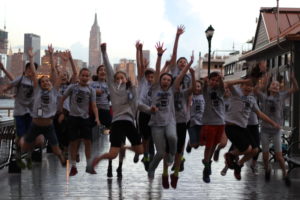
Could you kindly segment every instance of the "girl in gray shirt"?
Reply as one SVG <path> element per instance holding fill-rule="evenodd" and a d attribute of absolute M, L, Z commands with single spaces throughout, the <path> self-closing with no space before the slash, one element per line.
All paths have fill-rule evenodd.
<path fill-rule="evenodd" d="M 298 86 L 297 81 L 294 76 L 294 74 L 291 74 L 292 86 L 291 88 L 285 91 L 280 91 L 280 83 L 277 81 L 272 81 L 268 88 L 268 94 L 261 92 L 257 87 L 255 91 L 261 103 L 262 109 L 270 118 L 280 125 L 283 125 L 283 113 L 284 103 L 285 99 L 289 97 L 294 92 L 298 91 Z M 269 181 L 271 172 L 269 165 L 269 149 L 270 141 L 271 139 L 274 145 L 276 159 L 279 163 L 283 173 L 283 177 L 285 181 L 286 185 L 290 186 L 290 181 L 286 170 L 285 163 L 284 159 L 282 155 L 281 138 L 281 130 L 276 129 L 272 127 L 268 124 L 262 121 L 261 128 L 261 138 L 263 157 L 265 169 L 265 177 L 266 181 Z"/>
<path fill-rule="evenodd" d="M 67 163 L 59 147 L 53 124 L 53 118 L 56 113 L 57 109 L 57 90 L 60 84 L 59 79 L 56 79 L 56 73 L 52 67 L 52 78 L 55 82 L 53 88 L 51 81 L 47 76 L 43 76 L 38 80 L 37 80 L 33 63 L 33 55 L 32 51 L 29 51 L 29 56 L 31 65 L 30 65 L 33 75 L 34 97 L 33 105 L 33 109 L 31 114 L 32 118 L 32 122 L 29 133 L 25 135 L 24 143 L 21 144 L 22 151 L 31 151 L 37 141 L 39 135 L 43 134 L 48 141 L 51 146 L 53 152 L 60 160 L 63 166 Z"/>
<path fill-rule="evenodd" d="M 103 159 L 112 159 L 116 158 L 122 148 L 128 149 L 133 151 L 138 154 L 143 154 L 143 147 L 141 143 L 141 139 L 134 124 L 135 117 L 137 108 L 137 96 L 136 87 L 132 85 L 125 72 L 119 71 L 115 73 L 114 72 L 108 58 L 106 50 L 106 43 L 101 44 L 101 49 L 103 57 L 104 65 L 106 69 L 107 75 L 107 81 L 111 99 L 113 115 L 111 132 L 110 137 L 111 146 L 109 152 L 102 155 L 96 157 L 90 165 L 88 171 L 93 171 L 96 165 Z M 128 147 L 122 147 L 125 142 L 127 136 L 132 146 Z"/>

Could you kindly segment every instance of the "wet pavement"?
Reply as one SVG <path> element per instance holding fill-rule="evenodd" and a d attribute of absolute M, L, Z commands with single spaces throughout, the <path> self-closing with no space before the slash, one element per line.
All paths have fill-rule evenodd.
<path fill-rule="evenodd" d="M 127 151 L 123 166 L 123 179 L 119 181 L 115 170 L 118 164 L 118 159 L 113 161 L 113 178 L 109 180 L 106 176 L 107 168 L 107 161 L 102 162 L 96 167 L 97 175 L 92 175 L 85 173 L 85 169 L 86 163 L 82 147 L 80 151 L 81 162 L 77 164 L 78 170 L 78 174 L 73 177 L 68 177 L 69 167 L 64 168 L 60 165 L 59 161 L 53 154 L 43 153 L 43 158 L 42 163 L 34 163 L 32 170 L 23 170 L 21 174 L 8 174 L 7 168 L 0 170 L 0 199 L 72 199 L 156 199 L 228 199 L 232 200 L 241 199 L 300 199 L 300 169 L 293 170 L 291 174 L 292 178 L 292 187 L 286 187 L 281 177 L 281 171 L 277 169 L 277 164 L 273 164 L 271 181 L 267 184 L 264 180 L 264 174 L 261 160 L 259 163 L 258 175 L 253 174 L 249 167 L 245 166 L 242 170 L 242 180 L 238 181 L 234 178 L 232 170 L 229 170 L 226 176 L 221 176 L 220 172 L 224 166 L 224 158 L 220 155 L 220 161 L 212 163 L 212 168 L 211 183 L 207 184 L 202 181 L 202 174 L 203 166 L 201 162 L 203 155 L 203 147 L 193 151 L 189 154 L 185 153 L 185 169 L 180 175 L 176 191 L 172 188 L 168 189 L 163 189 L 161 185 L 162 163 L 159 166 L 153 181 L 149 182 L 147 175 L 141 162 L 133 163 L 133 153 Z M 109 149 L 108 136 L 103 135 L 94 144 L 94 148 L 99 154 Z M 221 150 L 221 155 L 226 151 Z"/>

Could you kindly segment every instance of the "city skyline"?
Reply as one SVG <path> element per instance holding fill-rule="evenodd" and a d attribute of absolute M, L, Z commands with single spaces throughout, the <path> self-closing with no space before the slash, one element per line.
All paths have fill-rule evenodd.
<path fill-rule="evenodd" d="M 43 6 L 39 1 L 31 0 L 25 2 L 16 0 L 5 0 L 1 3 L 3 6 L 0 12 L 0 26 L 2 30 L 5 23 L 8 34 L 9 46 L 16 47 L 22 46 L 23 33 L 33 33 L 41 36 L 41 45 L 46 46 L 51 43 L 60 50 L 71 49 L 73 56 L 88 63 L 88 53 L 89 31 L 96 12 L 98 15 L 98 23 L 101 28 L 102 41 L 108 43 L 108 53 L 113 63 L 118 61 L 123 58 L 135 59 L 135 49 L 134 45 L 136 40 L 141 40 L 144 44 L 144 49 L 149 49 L 151 53 L 151 62 L 153 66 L 156 51 L 154 46 L 157 41 L 161 41 L 165 43 L 167 50 L 164 57 L 166 60 L 170 56 L 172 49 L 177 25 L 182 24 L 186 25 L 186 31 L 180 40 L 178 54 L 189 58 L 192 51 L 199 52 L 204 56 L 207 51 L 207 41 L 204 32 L 210 24 L 215 28 L 215 32 L 212 42 L 212 50 L 225 49 L 232 49 L 233 45 L 237 50 L 247 47 L 246 42 L 254 36 L 256 27 L 255 19 L 258 17 L 260 7 L 276 7 L 276 0 L 257 0 L 247 1 L 229 0 L 225 2 L 214 0 L 210 1 L 182 0 L 177 1 L 165 0 L 141 1 L 135 0 L 121 1 L 117 0 L 107 1 L 97 1 L 91 0 L 88 4 L 75 1 L 70 2 L 66 1 L 61 2 L 56 0 L 50 3 L 44 1 Z M 300 7 L 300 2 L 293 0 L 280 0 L 280 7 Z M 48 15 L 43 8 L 47 7 L 47 11 L 55 10 L 54 14 Z M 25 8 L 30 8 L 32 5 L 35 11 L 31 13 Z M 20 5 L 16 7 L 13 5 Z"/>

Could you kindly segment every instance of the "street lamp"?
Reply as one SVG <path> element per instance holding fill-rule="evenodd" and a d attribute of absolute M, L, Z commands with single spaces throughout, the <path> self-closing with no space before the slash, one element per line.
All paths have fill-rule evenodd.
<path fill-rule="evenodd" d="M 214 28 L 210 25 L 205 32 L 208 42 L 209 47 L 208 56 L 208 76 L 210 73 L 210 66 L 211 62 L 210 64 L 211 58 L 211 40 L 213 36 L 214 32 Z"/>

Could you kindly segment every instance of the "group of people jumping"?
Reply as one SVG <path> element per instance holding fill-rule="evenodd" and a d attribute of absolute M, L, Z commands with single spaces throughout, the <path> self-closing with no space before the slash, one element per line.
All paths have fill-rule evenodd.
<path fill-rule="evenodd" d="M 189 61 L 186 57 L 177 58 L 177 51 L 180 36 L 184 33 L 185 27 L 181 25 L 177 29 L 172 55 L 161 70 L 162 57 L 166 50 L 163 43 L 158 42 L 156 46 L 157 54 L 155 69 L 148 67 L 149 62 L 143 58 L 143 44 L 136 41 L 137 84 L 133 84 L 125 71 L 114 71 L 108 57 L 106 43 L 100 44 L 104 63 L 97 68 L 96 74 L 92 76 L 88 68 L 83 68 L 77 73 L 70 51 L 61 52 L 62 68 L 55 63 L 53 58 L 54 50 L 51 45 L 47 46 L 50 59 L 51 71 L 50 76 L 41 76 L 38 80 L 36 72 L 38 66 L 33 62 L 34 52 L 28 51 L 29 62 L 25 66 L 24 73 L 15 79 L 0 63 L 0 68 L 12 82 L 1 87 L 0 94 L 15 87 L 15 103 L 14 114 L 16 129 L 16 141 L 18 148 L 18 163 L 21 168 L 31 168 L 30 152 L 37 146 L 43 146 L 46 140 L 64 167 L 70 159 L 71 169 L 69 175 L 74 177 L 78 172 L 76 164 L 79 160 L 78 151 L 80 143 L 84 143 L 86 160 L 86 173 L 96 174 L 96 166 L 103 160 L 108 160 L 107 176 L 112 177 L 112 160 L 119 156 L 118 177 L 122 178 L 122 164 L 126 149 L 135 152 L 134 162 L 138 162 L 140 154 L 144 154 L 142 160 L 149 179 L 155 178 L 155 171 L 163 159 L 162 186 L 166 189 L 170 187 L 176 188 L 179 178 L 179 172 L 184 171 L 184 149 L 189 153 L 200 146 L 205 146 L 203 158 L 203 181 L 209 184 L 212 171 L 212 161 L 218 161 L 220 150 L 226 146 L 228 138 L 232 144 L 229 150 L 224 156 L 226 165 L 220 174 L 225 175 L 228 169 L 233 169 L 235 178 L 241 181 L 241 171 L 245 163 L 252 159 L 250 167 L 255 171 L 258 154 L 262 150 L 265 172 L 265 180 L 270 181 L 269 149 L 270 141 L 274 144 L 276 159 L 279 163 L 283 173 L 283 178 L 287 186 L 291 184 L 287 172 L 282 154 L 281 141 L 281 127 L 283 123 L 283 107 L 285 99 L 298 90 L 297 80 L 291 72 L 291 88 L 285 88 L 271 74 L 264 61 L 260 61 L 256 67 L 256 73 L 249 73 L 246 78 L 232 81 L 224 81 L 224 77 L 218 72 L 212 72 L 206 77 L 197 81 L 192 66 L 194 59 L 193 52 Z M 92 127 L 103 125 L 109 134 L 111 146 L 108 152 L 92 158 Z M 72 70 L 72 76 L 67 73 L 66 62 L 71 62 Z M 27 152 L 26 163 L 21 158 L 22 152 Z M 189 137 L 186 147 L 186 135 L 188 131 Z M 169 175 L 169 166 L 174 172 Z M 126 145 L 127 138 L 131 145 Z"/>

